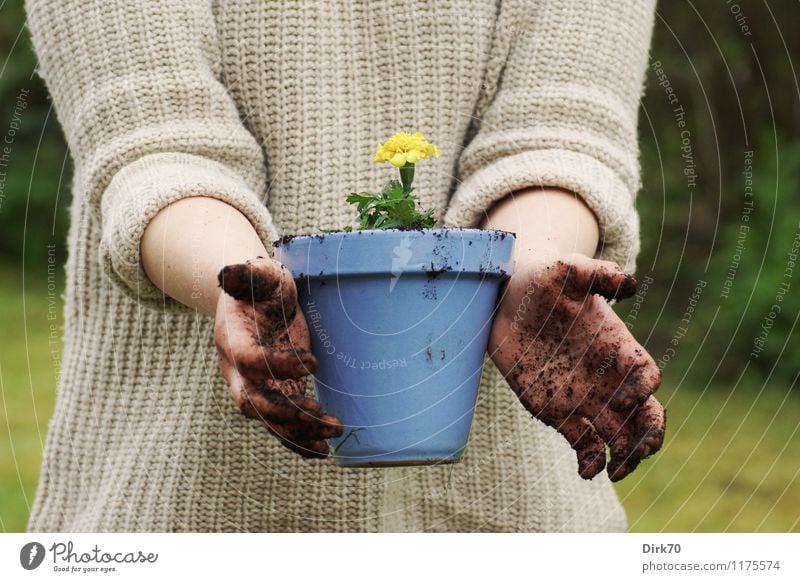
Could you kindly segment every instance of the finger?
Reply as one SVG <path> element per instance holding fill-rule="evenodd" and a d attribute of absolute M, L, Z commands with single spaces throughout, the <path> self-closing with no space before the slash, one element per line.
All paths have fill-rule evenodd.
<path fill-rule="evenodd" d="M 309 441 L 340 437 L 343 433 L 343 425 L 337 417 L 324 413 L 316 400 L 299 394 L 286 395 L 279 390 L 258 390 L 252 387 L 248 390 L 248 383 L 230 363 L 220 357 L 220 367 L 225 378 L 229 384 L 234 402 L 245 417 L 259 420 L 265 423 L 270 431 L 288 435 L 298 441 Z M 319 449 L 318 445 L 310 448 Z"/>
<path fill-rule="evenodd" d="M 247 417 L 259 420 L 272 430 L 295 442 L 306 442 L 342 436 L 343 426 L 337 417 L 323 413 L 319 405 L 315 400 L 305 397 L 288 397 L 280 393 L 270 391 L 265 393 L 251 392 L 247 394 L 240 405 L 243 414 Z"/>
<path fill-rule="evenodd" d="M 634 434 L 633 445 L 637 450 L 636 454 L 642 459 L 650 456 L 662 448 L 664 440 L 666 425 L 666 412 L 662 405 L 655 397 L 651 396 L 643 405 L 638 408 L 633 418 L 634 428 Z"/>
<path fill-rule="evenodd" d="M 591 479 L 604 469 L 606 462 L 605 445 L 590 422 L 586 419 L 578 416 L 572 416 L 552 425 L 558 432 L 564 436 L 576 453 L 578 464 L 578 472 L 583 479 Z"/>
<path fill-rule="evenodd" d="M 344 430 L 342 423 L 334 416 L 327 414 L 311 412 L 319 409 L 319 404 L 314 400 L 303 397 L 299 397 L 298 403 L 302 409 L 298 416 L 297 421 L 277 424 L 266 423 L 268 430 L 280 438 L 283 445 L 295 452 L 305 457 L 323 457 L 328 455 L 329 448 L 324 439 L 340 437 Z"/>
<path fill-rule="evenodd" d="M 620 300 L 633 296 L 636 292 L 637 283 L 636 279 L 625 273 L 617 263 L 592 259 L 578 253 L 570 255 L 568 261 L 559 261 L 558 265 L 564 271 L 564 293 L 575 300 L 582 301 L 589 294 L 598 294 L 609 300 L 613 299 Z"/>
<path fill-rule="evenodd" d="M 329 447 L 326 441 L 322 440 L 316 440 L 303 443 L 293 443 L 289 441 L 283 441 L 284 446 L 306 458 L 326 458 L 329 454 Z"/>
<path fill-rule="evenodd" d="M 231 312 L 225 311 L 225 318 L 219 318 L 216 323 L 217 344 L 225 353 L 226 358 L 231 362 L 244 374 L 250 377 L 263 376 L 279 380 L 300 378 L 316 372 L 318 368 L 318 361 L 310 350 L 297 348 L 293 343 L 286 348 L 276 348 L 269 345 L 265 346 L 259 343 L 260 338 L 254 335 L 249 325 L 241 325 L 236 318 L 245 316 L 236 311 Z"/>
<path fill-rule="evenodd" d="M 303 410 L 298 416 L 299 424 L 295 425 L 295 435 L 299 438 L 304 440 L 326 438 L 335 438 L 341 436 L 344 431 L 344 427 L 340 420 L 335 416 L 320 412 L 312 412 L 308 410 Z"/>
<path fill-rule="evenodd" d="M 329 454 L 329 448 L 327 443 L 323 440 L 298 441 L 284 434 L 280 431 L 268 427 L 268 429 L 279 441 L 284 447 L 305 458 L 326 458 Z"/>
<path fill-rule="evenodd" d="M 627 339 L 623 339 L 617 353 L 615 365 L 618 373 L 622 375 L 622 381 L 615 391 L 610 400 L 609 404 L 613 410 L 620 412 L 628 410 L 645 402 L 658 388 L 661 382 L 661 372 L 655 361 L 640 344 L 631 337 Z"/>
<path fill-rule="evenodd" d="M 293 395 L 287 396 L 279 392 L 267 391 L 262 394 L 257 393 L 252 395 L 252 400 L 257 408 L 262 414 L 262 420 L 271 425 L 275 425 L 286 435 L 297 441 L 308 441 L 341 436 L 344 430 L 341 421 L 336 417 L 323 412 L 319 403 L 312 398 L 300 395 Z M 265 406 L 261 400 L 262 397 L 269 403 Z"/>
<path fill-rule="evenodd" d="M 633 412 L 625 414 L 616 412 L 607 407 L 591 420 L 600 437 L 610 446 L 611 457 L 607 465 L 607 470 L 609 477 L 612 481 L 618 481 L 626 476 L 637 467 L 641 458 L 641 451 L 636 449 L 633 431 L 633 424 L 628 420 L 633 416 Z"/>
<path fill-rule="evenodd" d="M 286 395 L 278 391 L 267 390 L 261 391 L 251 390 L 246 393 L 247 400 L 258 414 L 258 418 L 266 422 L 281 424 L 290 424 L 309 423 L 308 416 L 322 416 L 322 411 L 317 402 L 312 399 L 299 400 L 294 397 Z M 309 415 L 301 416 L 307 410 Z"/>
<path fill-rule="evenodd" d="M 220 286 L 225 292 L 236 299 L 251 302 L 265 301 L 273 297 L 277 288 L 281 282 L 281 265 L 272 259 L 260 258 L 240 264 L 228 265 L 219 272 L 218 279 Z"/>
<path fill-rule="evenodd" d="M 261 378 L 266 375 L 269 379 L 282 380 L 298 379 L 315 373 L 318 368 L 318 361 L 311 351 L 291 348 L 285 349 L 279 349 L 261 346 L 253 346 L 231 355 L 237 367 L 247 376 Z"/>

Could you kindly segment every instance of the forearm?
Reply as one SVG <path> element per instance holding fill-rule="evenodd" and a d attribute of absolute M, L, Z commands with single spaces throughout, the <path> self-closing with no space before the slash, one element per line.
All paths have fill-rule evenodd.
<path fill-rule="evenodd" d="M 229 264 L 240 263 L 258 256 L 268 256 L 266 249 L 249 220 L 237 210 L 224 202 L 210 198 L 197 196 L 182 199 L 166 207 L 149 222 L 141 241 L 141 253 L 144 270 L 153 283 L 172 298 L 206 315 L 214 315 L 220 292 L 217 275 L 221 268 Z"/>
<path fill-rule="evenodd" d="M 592 257 L 595 253 L 599 239 L 599 228 L 595 216 L 579 196 L 566 190 L 555 188 L 538 187 L 520 190 L 504 198 L 490 208 L 480 228 L 493 228 L 516 233 L 514 255 L 516 263 L 544 260 L 575 252 Z"/>

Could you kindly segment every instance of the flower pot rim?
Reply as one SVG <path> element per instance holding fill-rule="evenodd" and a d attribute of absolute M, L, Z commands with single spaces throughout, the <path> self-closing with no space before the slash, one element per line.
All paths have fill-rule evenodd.
<path fill-rule="evenodd" d="M 286 246 L 296 241 L 307 239 L 319 240 L 328 238 L 339 239 L 350 237 L 367 235 L 371 236 L 384 234 L 389 235 L 417 233 L 421 236 L 442 234 L 461 233 L 466 236 L 473 236 L 480 238 L 487 236 L 498 236 L 502 239 L 509 236 L 516 240 L 516 233 L 497 229 L 486 229 L 462 227 L 437 227 L 427 228 L 415 227 L 410 228 L 366 229 L 362 230 L 323 232 L 292 235 L 286 235 L 273 242 L 274 247 Z"/>
<path fill-rule="evenodd" d="M 397 281 L 402 274 L 415 274 L 433 277 L 444 276 L 489 277 L 508 278 L 512 269 L 512 249 L 515 239 L 514 234 L 499 230 L 455 228 L 433 228 L 429 229 L 383 229 L 303 235 L 283 239 L 276 247 L 276 258 L 290 269 L 295 279 L 322 279 L 355 276 L 388 276 Z"/>

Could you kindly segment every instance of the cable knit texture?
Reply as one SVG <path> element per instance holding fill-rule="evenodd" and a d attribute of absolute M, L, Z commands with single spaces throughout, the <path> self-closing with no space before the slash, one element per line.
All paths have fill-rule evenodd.
<path fill-rule="evenodd" d="M 42 74 L 49 88 L 75 162 L 68 265 L 64 355 L 55 412 L 50 424 L 38 492 L 28 528 L 32 531 L 615 531 L 626 529 L 625 515 L 605 473 L 588 482 L 578 478 L 574 453 L 559 434 L 528 416 L 490 361 L 485 367 L 470 445 L 464 462 L 454 466 L 350 470 L 293 456 L 259 425 L 240 416 L 217 369 L 212 321 L 163 296 L 140 267 L 139 241 L 148 222 L 161 208 L 185 196 L 202 195 L 220 198 L 247 216 L 267 245 L 279 234 L 309 233 L 350 223 L 355 213 L 343 200 L 348 191 L 374 188 L 387 178 L 388 168 L 370 163 L 374 146 L 396 131 L 423 131 L 444 153 L 418 173 L 415 186 L 425 206 L 436 206 L 446 226 L 476 226 L 490 205 L 516 189 L 538 185 L 559 186 L 579 193 L 597 216 L 603 241 L 597 253 L 633 271 L 638 247 L 638 221 L 633 202 L 639 185 L 636 134 L 637 112 L 654 12 L 653 1 L 539 0 L 281 1 L 136 0 L 109 3 L 96 0 L 29 0 L 26 7 Z"/>

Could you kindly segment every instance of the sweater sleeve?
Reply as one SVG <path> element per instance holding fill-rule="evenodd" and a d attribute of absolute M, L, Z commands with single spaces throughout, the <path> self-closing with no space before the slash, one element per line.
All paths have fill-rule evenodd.
<path fill-rule="evenodd" d="M 141 263 L 139 243 L 149 221 L 164 207 L 183 197 L 199 195 L 217 198 L 235 207 L 247 217 L 268 248 L 277 235 L 263 200 L 266 178 L 261 149 L 240 119 L 234 103 L 221 82 L 220 54 L 211 0 L 174 0 L 114 2 L 99 0 L 27 0 L 28 23 L 39 60 L 39 72 L 49 89 L 75 164 L 75 203 L 88 203 L 100 225 L 99 260 L 110 279 L 131 297 L 150 307 L 181 309 L 180 304 L 167 297 L 147 278 Z"/>
<path fill-rule="evenodd" d="M 456 187 L 444 218 L 447 226 L 476 227 L 491 205 L 512 192 L 526 187 L 544 186 L 565 188 L 579 194 L 596 215 L 602 237 L 595 256 L 620 263 L 626 271 L 633 272 L 639 248 L 639 221 L 634 201 L 640 185 L 637 134 L 638 105 L 641 96 L 654 15 L 654 0 L 629 0 L 614 3 L 604 0 L 515 0 L 504 2 L 499 16 L 485 83 L 489 93 L 482 108 L 480 99 L 475 115 L 477 127 L 458 161 Z"/>

